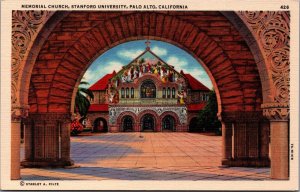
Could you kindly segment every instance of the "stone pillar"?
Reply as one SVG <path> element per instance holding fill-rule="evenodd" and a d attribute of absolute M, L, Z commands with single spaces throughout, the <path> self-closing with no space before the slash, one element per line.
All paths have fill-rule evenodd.
<path fill-rule="evenodd" d="M 239 111 L 237 112 L 227 112 L 222 114 L 222 127 L 223 149 L 223 156 L 222 165 L 232 166 L 259 167 L 265 167 L 270 165 L 269 158 L 264 156 L 262 158 L 260 151 L 261 149 L 260 134 L 262 127 L 261 125 L 264 120 L 262 115 L 262 111 L 252 112 Z"/>
<path fill-rule="evenodd" d="M 233 124 L 229 122 L 222 122 L 222 165 L 227 165 L 229 160 L 230 162 L 232 159 L 232 126 Z"/>
<path fill-rule="evenodd" d="M 264 104 L 262 106 L 264 110 L 264 114 L 270 121 L 271 145 L 271 178 L 276 179 L 289 179 L 289 104 L 277 103 L 270 103 Z"/>
<path fill-rule="evenodd" d="M 73 164 L 73 162 L 70 158 L 70 125 L 71 121 L 69 119 L 65 119 L 65 120 L 59 122 L 59 136 L 58 141 L 59 147 L 58 145 L 59 151 L 59 159 L 63 162 L 65 163 L 62 163 L 66 165 L 69 164 Z"/>
<path fill-rule="evenodd" d="M 22 118 L 26 118 L 28 111 L 28 107 L 22 107 L 12 106 L 11 117 L 11 174 L 10 176 L 12 180 L 15 180 L 20 179 L 20 141 L 21 133 L 20 135 L 21 122 Z"/>
<path fill-rule="evenodd" d="M 27 121 L 26 132 L 26 139 L 30 141 L 25 141 L 25 160 L 21 163 L 25 167 L 59 167 L 72 165 L 73 163 L 70 158 L 70 124 L 71 118 L 70 114 L 60 113 L 39 113 L 35 114 L 30 114 Z"/>
<path fill-rule="evenodd" d="M 11 122 L 11 179 L 13 180 L 20 179 L 20 133 L 21 119 L 17 118 L 13 118 Z"/>

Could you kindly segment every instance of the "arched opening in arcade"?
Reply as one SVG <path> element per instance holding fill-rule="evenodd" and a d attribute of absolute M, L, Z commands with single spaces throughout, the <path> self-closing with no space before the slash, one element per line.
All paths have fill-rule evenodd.
<path fill-rule="evenodd" d="M 122 130 L 125 132 L 132 132 L 134 129 L 134 120 L 132 116 L 127 115 L 123 117 L 122 124 Z"/>
<path fill-rule="evenodd" d="M 174 131 L 176 130 L 175 121 L 174 117 L 170 115 L 165 116 L 162 120 L 162 130 L 165 131 Z"/>
<path fill-rule="evenodd" d="M 146 114 L 141 118 L 140 122 L 141 120 L 141 130 L 144 132 L 151 132 L 155 130 L 155 119 L 153 115 L 151 114 Z"/>
<path fill-rule="evenodd" d="M 108 125 L 106 119 L 101 117 L 99 117 L 94 120 L 93 128 L 93 132 L 107 132 L 108 130 Z"/>
<path fill-rule="evenodd" d="M 278 134 L 271 134 L 272 162 L 271 174 L 273 178 L 288 178 L 287 152 L 283 149 L 287 148 L 288 126 L 289 117 L 283 117 L 278 121 L 269 121 L 272 117 L 270 110 L 279 105 L 273 104 L 279 99 L 286 110 L 285 94 L 278 96 L 275 86 L 267 69 L 271 68 L 262 56 L 261 47 L 252 42 L 260 41 L 254 38 L 238 13 L 208 12 L 192 12 L 196 15 L 185 15 L 178 12 L 169 13 L 163 12 L 118 12 L 114 13 L 73 11 L 53 13 L 54 17 L 48 20 L 47 27 L 41 27 L 38 36 L 29 49 L 31 57 L 24 62 L 25 70 L 17 92 L 20 105 L 29 106 L 25 124 L 25 160 L 21 162 L 24 167 L 37 166 L 60 166 L 71 165 L 70 146 L 71 142 L 69 125 L 74 111 L 75 97 L 78 86 L 85 72 L 92 72 L 87 68 L 100 57 L 112 58 L 108 61 L 104 59 L 102 65 L 98 65 L 104 74 L 101 82 L 94 81 L 91 85 L 90 90 L 98 92 L 91 103 L 94 107 L 92 113 L 109 113 L 108 128 L 109 132 L 120 132 L 122 126 L 118 118 L 122 112 L 143 114 L 133 119 L 134 124 L 141 126 L 134 131 L 160 132 L 164 126 L 168 128 L 172 127 L 171 119 L 160 122 L 163 113 L 172 111 L 179 117 L 175 117 L 176 132 L 187 132 L 189 128 L 188 115 L 197 112 L 204 105 L 199 105 L 201 100 L 207 100 L 205 94 L 197 92 L 200 86 L 193 77 L 192 72 L 202 75 L 206 73 L 216 93 L 217 100 L 218 116 L 222 124 L 222 138 L 216 139 L 221 144 L 217 150 L 219 155 L 215 158 L 219 165 L 234 166 L 269 166 L 269 130 L 282 133 L 284 140 L 278 139 Z M 91 26 L 79 29 L 75 27 L 66 34 L 66 25 L 71 25 L 84 17 L 97 21 L 89 22 Z M 139 50 L 134 54 L 126 49 L 126 42 L 140 43 L 136 40 L 147 41 L 146 49 Z M 180 60 L 184 53 L 190 55 L 195 61 L 198 67 L 202 66 L 202 72 L 191 67 L 190 60 Z M 169 50 L 161 49 L 171 45 L 183 50 L 182 54 L 176 52 L 169 54 Z M 13 118 L 12 131 L 20 131 L 18 118 Z M 12 161 L 12 170 L 19 169 L 20 161 Z M 152 81 L 147 83 L 139 91 L 139 85 L 150 77 Z M 155 41 L 170 44 L 154 48 Z M 124 50 L 115 54 L 108 54 L 108 50 L 119 49 Z M 177 67 L 184 67 L 191 72 L 177 71 Z M 103 134 L 104 141 L 110 141 L 115 137 L 110 138 Z M 217 18 L 218 22 L 213 23 L 206 18 Z M 139 150 L 129 150 L 125 149 L 133 154 L 139 154 Z M 148 113 L 150 106 L 156 114 Z M 144 137 L 138 137 L 147 140 L 147 133 L 143 133 Z M 122 145 L 111 142 L 116 148 Z M 275 154 L 276 146 L 282 146 Z M 128 141 L 129 135 L 125 137 L 122 141 Z M 164 106 L 152 106 L 159 103 Z M 18 177 L 18 170 L 13 174 Z M 191 90 L 185 90 L 189 85 Z M 12 156 L 17 155 L 12 150 Z M 105 17 L 105 21 L 98 19 Z M 125 25 L 121 21 L 128 21 Z M 169 152 L 175 153 L 173 148 Z M 93 145 L 102 145 L 94 142 Z M 276 167 L 282 168 L 279 172 Z M 189 98 L 192 103 L 188 103 Z M 147 148 L 142 150 L 152 150 Z"/>

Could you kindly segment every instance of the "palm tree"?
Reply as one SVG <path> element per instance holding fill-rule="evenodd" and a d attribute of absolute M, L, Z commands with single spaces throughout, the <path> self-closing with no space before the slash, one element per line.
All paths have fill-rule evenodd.
<path fill-rule="evenodd" d="M 93 99 L 94 97 L 93 92 L 86 88 L 82 87 L 79 86 L 84 85 L 89 85 L 89 83 L 84 81 L 83 81 L 81 82 L 80 83 L 76 94 L 75 103 L 75 107 L 74 111 L 77 111 L 80 115 L 80 116 L 85 118 L 87 114 L 90 104 L 90 99 Z"/>

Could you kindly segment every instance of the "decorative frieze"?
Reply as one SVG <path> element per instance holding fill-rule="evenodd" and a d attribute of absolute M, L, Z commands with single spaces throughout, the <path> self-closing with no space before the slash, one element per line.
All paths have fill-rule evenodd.
<path fill-rule="evenodd" d="M 29 106 L 23 107 L 19 107 L 15 105 L 12 105 L 11 112 L 11 121 L 14 122 L 20 122 L 22 118 L 23 119 L 26 118 L 28 116 Z"/>
<path fill-rule="evenodd" d="M 289 119 L 290 110 L 289 108 L 289 104 L 281 103 L 267 103 L 262 105 L 263 111 L 264 116 L 270 120 L 271 121 L 288 121 Z"/>
<path fill-rule="evenodd" d="M 149 110 L 150 108 L 146 106 L 142 107 L 133 107 L 125 106 L 127 107 L 110 106 L 109 109 L 109 124 L 115 124 L 117 121 L 118 116 L 123 112 L 127 111 L 135 114 L 138 116 L 139 113 L 141 113 L 146 110 Z M 158 116 L 159 116 L 165 112 L 166 112 L 170 111 L 175 113 L 179 118 L 180 123 L 182 124 L 186 124 L 187 122 L 187 108 L 184 106 L 163 106 L 165 107 L 157 106 L 153 106 L 155 107 L 151 107 L 151 110 L 158 114 Z"/>

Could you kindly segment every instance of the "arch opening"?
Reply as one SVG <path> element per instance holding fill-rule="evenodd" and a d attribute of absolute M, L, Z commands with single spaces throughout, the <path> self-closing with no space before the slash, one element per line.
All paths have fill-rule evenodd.
<path fill-rule="evenodd" d="M 132 116 L 127 115 L 123 117 L 122 124 L 122 130 L 125 132 L 130 132 L 134 131 L 134 120 Z"/>
<path fill-rule="evenodd" d="M 155 129 L 155 117 L 151 114 L 146 114 L 141 118 L 140 123 L 141 121 L 141 128 L 143 129 L 140 129 L 144 132 L 153 132 Z"/>
<path fill-rule="evenodd" d="M 105 118 L 99 117 L 95 119 L 93 125 L 93 132 L 108 132 L 108 124 Z"/>
<path fill-rule="evenodd" d="M 183 35 L 174 35 L 177 29 L 174 29 L 171 35 L 156 33 L 150 33 L 151 29 L 146 27 L 146 32 L 138 32 L 131 34 L 130 29 L 126 37 L 121 35 L 126 32 L 124 31 L 117 33 L 118 28 L 110 29 L 110 23 L 114 24 L 114 20 L 109 20 L 106 24 L 108 29 L 111 33 L 104 41 L 106 45 L 97 45 L 86 39 L 87 38 L 95 39 L 95 42 L 99 42 L 93 30 L 103 30 L 96 25 L 91 31 L 77 40 L 73 47 L 69 47 L 70 52 L 66 53 L 58 63 L 56 71 L 60 72 L 51 76 L 50 86 L 48 90 L 39 88 L 47 85 L 36 82 L 39 76 L 38 69 L 34 70 L 35 74 L 32 77 L 32 93 L 37 94 L 30 99 L 30 109 L 32 114 L 37 113 L 69 113 L 74 107 L 74 94 L 84 72 L 87 68 L 96 58 L 107 50 L 125 42 L 133 41 L 137 39 L 150 39 L 164 41 L 176 45 L 191 54 L 204 68 L 212 82 L 217 94 L 219 114 L 222 118 L 224 127 L 231 128 L 234 123 L 236 129 L 234 134 L 249 134 L 245 143 L 246 146 L 254 142 L 250 138 L 257 138 L 260 132 L 252 133 L 245 131 L 253 127 L 258 127 L 258 131 L 260 125 L 253 125 L 251 120 L 244 118 L 245 122 L 235 122 L 241 112 L 245 112 L 245 116 L 249 116 L 262 113 L 261 109 L 262 97 L 260 82 L 257 69 L 253 61 L 253 57 L 243 43 L 237 44 L 242 47 L 241 54 L 236 54 L 236 50 L 231 50 L 225 45 L 224 38 L 220 34 L 216 35 L 211 35 L 211 31 L 207 33 L 204 29 L 191 22 L 186 22 L 180 19 L 187 28 L 178 30 L 184 33 Z M 227 146 L 225 148 L 232 149 L 225 152 L 230 158 L 224 157 L 224 159 L 230 159 L 235 155 L 234 159 L 242 159 L 246 156 L 253 156 L 252 152 L 259 148 L 259 144 L 254 144 L 253 148 L 247 148 L 243 146 L 234 146 L 238 143 L 230 142 L 233 132 L 226 132 Z M 137 99 L 139 91 L 131 97 L 131 86 L 129 90 L 124 89 L 122 95 L 128 99 Z M 141 120 L 142 127 L 150 127 L 153 131 L 157 125 L 151 123 L 154 117 L 145 123 Z M 174 94 L 173 89 L 166 89 L 165 92 L 165 97 L 172 99 Z M 233 148 L 240 150 L 245 148 L 249 151 L 231 154 Z M 69 60 L 74 61 L 74 74 L 68 72 L 72 67 Z M 38 57 L 37 62 L 37 68 L 43 61 L 43 55 Z M 88 42 L 92 43 L 91 49 L 82 50 Z M 254 154 L 256 163 L 261 157 Z M 182 16 L 178 15 L 177 18 L 169 16 L 175 21 Z M 55 93 L 58 92 L 67 97 L 60 97 Z M 239 56 L 244 55 L 248 59 L 242 60 Z M 44 103 L 35 103 L 35 100 L 41 101 Z M 161 13 L 156 15 L 157 17 L 164 14 Z M 236 33 L 236 38 L 241 39 Z M 62 84 L 62 90 L 58 87 Z M 227 115 L 222 116 L 221 112 Z M 248 162 L 241 162 L 246 165 Z M 69 93 L 73 91 L 73 96 Z M 243 123 L 246 127 L 242 128 Z M 235 32 L 233 27 L 231 30 Z M 84 62 L 84 66 L 80 65 Z M 246 68 L 250 70 L 243 70 Z"/>
<path fill-rule="evenodd" d="M 162 131 L 175 131 L 176 129 L 175 122 L 175 118 L 173 116 L 169 115 L 165 116 L 162 120 Z"/>

